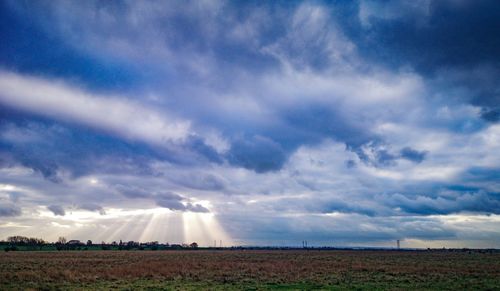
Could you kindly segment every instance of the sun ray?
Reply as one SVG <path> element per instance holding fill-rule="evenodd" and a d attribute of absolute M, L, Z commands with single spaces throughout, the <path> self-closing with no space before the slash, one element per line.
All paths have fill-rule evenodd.
<path fill-rule="evenodd" d="M 232 241 L 230 238 L 222 228 L 215 217 L 215 215 L 211 213 L 192 213 L 188 212 L 183 214 L 185 221 L 187 237 L 190 241 L 195 241 L 202 245 L 209 246 L 213 245 L 213 241 L 216 240 L 217 244 L 220 245 L 220 241 L 222 241 L 224 246 L 228 246 L 232 245 Z"/>

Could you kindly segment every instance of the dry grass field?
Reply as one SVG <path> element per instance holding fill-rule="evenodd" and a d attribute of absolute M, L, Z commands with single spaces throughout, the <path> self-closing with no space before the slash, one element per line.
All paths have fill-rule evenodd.
<path fill-rule="evenodd" d="M 326 290 L 349 289 L 374 290 L 378 289 L 401 290 L 415 289 L 426 290 L 500 290 L 500 253 L 429 251 L 412 252 L 408 251 L 323 251 L 316 250 L 292 251 L 220 251 L 199 250 L 195 251 L 91 251 L 9 252 L 0 254 L 0 290 L 36 289 L 48 290 L 59 289 L 64 290 L 101 289 L 136 290 L 140 289 L 157 290 L 265 290 L 270 289 L 293 290 Z"/>

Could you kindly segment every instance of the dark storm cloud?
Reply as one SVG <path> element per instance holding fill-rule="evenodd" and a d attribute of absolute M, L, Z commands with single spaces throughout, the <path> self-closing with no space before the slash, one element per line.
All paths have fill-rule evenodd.
<path fill-rule="evenodd" d="M 6 203 L 2 201 L 0 201 L 0 217 L 11 217 L 20 216 L 22 213 L 21 208 L 11 203 Z"/>
<path fill-rule="evenodd" d="M 406 147 L 400 150 L 400 152 L 401 158 L 405 159 L 418 163 L 422 162 L 425 158 L 427 154 L 427 152 L 425 151 L 420 151 L 413 149 L 410 147 Z"/>
<path fill-rule="evenodd" d="M 31 5 L 44 5 L 43 2 L 26 4 L 12 1 L 1 1 L 0 6 L 0 22 L 2 41 L 0 45 L 0 63 L 4 67 L 12 67 L 21 72 L 28 72 L 56 76 L 67 76 L 85 81 L 93 87 L 106 89 L 115 88 L 126 89 L 136 84 L 141 75 L 135 73 L 131 66 L 127 66 L 109 59 L 107 61 L 97 60 L 81 52 L 75 51 L 73 47 L 51 35 L 39 25 L 37 18 L 33 13 L 31 17 L 23 17 L 23 8 L 33 11 Z M 37 52 L 35 57 L 33 51 Z"/>
<path fill-rule="evenodd" d="M 30 121 L 2 120 L 3 139 L 0 136 L 0 147 L 10 158 L 11 162 L 16 162 L 33 169 L 52 182 L 62 182 L 58 174 L 59 169 L 69 170 L 72 175 L 78 177 L 89 173 L 109 170 L 118 171 L 132 170 L 136 172 L 148 172 L 147 162 L 154 154 L 146 148 L 128 143 L 85 128 L 73 127 L 51 121 L 41 120 L 35 117 Z M 103 159 L 110 161 L 103 164 Z"/>
<path fill-rule="evenodd" d="M 225 157 L 232 165 L 239 166 L 261 173 L 280 170 L 284 166 L 290 155 L 294 153 L 300 146 L 305 145 L 317 144 L 327 139 L 331 139 L 345 143 L 348 149 L 362 156 L 361 147 L 374 142 L 380 142 L 380 138 L 372 133 L 370 129 L 354 121 L 341 110 L 330 105 L 317 103 L 307 104 L 300 103 L 293 106 L 287 106 L 278 110 L 277 115 L 281 122 L 277 124 L 268 124 L 266 128 L 262 130 L 262 134 L 258 134 L 243 136 L 237 136 L 230 140 L 231 148 Z M 398 157 L 388 157 L 389 153 L 379 152 L 380 159 L 376 163 L 389 163 L 390 158 L 394 159 Z"/>
<path fill-rule="evenodd" d="M 397 157 L 385 149 L 375 149 L 375 150 L 371 152 L 374 154 L 373 158 L 368 156 L 364 153 L 359 154 L 359 155 L 361 159 L 369 164 L 376 166 L 390 166 L 395 165 L 395 160 L 396 162 Z"/>
<path fill-rule="evenodd" d="M 500 4 L 493 0 L 483 0 L 479 1 L 430 1 L 427 12 L 423 12 L 425 4 L 412 6 L 408 5 L 409 12 L 395 11 L 392 17 L 386 17 L 376 9 L 368 17 L 368 26 L 364 28 L 366 37 L 361 43 L 368 46 L 363 52 L 380 62 L 403 64 L 409 62 L 420 70 L 427 72 L 434 72 L 443 67 L 472 67 L 484 64 L 498 64 L 500 60 L 500 38 L 498 34 L 500 27 Z M 367 48 L 371 44 L 371 49 Z"/>
<path fill-rule="evenodd" d="M 85 148 L 83 152 L 75 152 L 75 147 L 63 148 L 59 146 L 50 147 L 45 145 L 40 147 L 32 143 L 28 149 L 28 145 L 16 147 L 9 152 L 11 162 L 8 166 L 12 166 L 16 164 L 20 164 L 26 167 L 31 168 L 36 172 L 40 173 L 43 177 L 52 182 L 57 183 L 63 182 L 58 173 L 59 170 L 66 170 L 74 177 L 85 175 L 91 173 L 95 173 L 107 170 L 112 170 L 115 172 L 144 172 L 139 163 L 134 163 L 127 167 L 126 160 L 122 160 L 116 156 L 108 156 L 101 154 L 99 161 L 94 159 L 98 156 L 93 156 L 90 148 Z M 74 161 L 74 154 L 78 154 L 83 157 L 87 158 L 79 161 Z M 106 159 L 108 164 L 101 164 Z M 119 161 L 120 166 L 116 167 Z"/>
<path fill-rule="evenodd" d="M 222 177 L 209 173 L 198 173 L 194 172 L 187 175 L 178 175 L 173 177 L 169 177 L 170 180 L 175 183 L 182 186 L 193 189 L 211 191 L 221 191 L 225 190 L 227 186 L 226 183 Z"/>
<path fill-rule="evenodd" d="M 387 66 L 402 67 L 409 65 L 431 79 L 436 78 L 441 80 L 437 86 L 443 88 L 466 88 L 469 92 L 463 98 L 473 104 L 485 107 L 485 112 L 497 110 L 496 106 L 500 101 L 500 96 L 497 81 L 500 76 L 500 61 L 500 2 L 492 0 L 483 0 L 479 1 L 430 1 L 427 10 L 423 1 L 419 5 L 407 5 L 399 3 L 391 6 L 376 5 L 371 7 L 372 11 L 366 18 L 366 26 L 357 31 L 351 31 L 351 35 L 360 48 L 361 54 L 375 62 Z M 487 121 L 496 121 L 495 113 L 483 115 Z M 364 1 L 368 3 L 377 3 L 373 1 Z M 398 10 L 399 6 L 406 6 Z M 388 13 L 389 8 L 394 10 Z"/>
<path fill-rule="evenodd" d="M 377 167 L 388 167 L 397 165 L 398 160 L 403 159 L 408 160 L 415 163 L 420 163 L 425 160 L 425 158 L 428 152 L 426 151 L 421 151 L 414 149 L 410 147 L 406 147 L 402 148 L 399 152 L 393 150 L 388 147 L 386 143 L 382 142 L 379 140 L 375 140 L 362 145 L 357 147 L 348 148 L 357 154 L 361 161 L 368 165 L 371 165 Z"/>
<path fill-rule="evenodd" d="M 333 200 L 335 201 L 330 201 L 322 204 L 322 212 L 325 213 L 337 212 L 344 213 L 352 213 L 364 215 L 369 216 L 374 216 L 377 214 L 377 210 L 372 207 L 368 207 L 360 205 L 357 203 L 347 203 L 343 201 L 337 200 Z"/>
<path fill-rule="evenodd" d="M 194 142 L 192 138 L 180 146 L 183 150 L 175 149 L 162 149 L 139 142 L 132 142 L 108 135 L 104 132 L 70 124 L 61 123 L 39 118 L 35 116 L 20 113 L 13 118 L 12 115 L 0 117 L 0 128 L 4 133 L 0 138 L 0 166 L 7 167 L 19 164 L 31 168 L 48 180 L 57 183 L 63 181 L 57 172 L 63 170 L 68 171 L 73 177 L 77 177 L 93 173 L 111 172 L 116 173 L 134 173 L 140 175 L 150 175 L 155 173 L 149 165 L 154 161 L 167 161 L 176 164 L 183 164 L 194 165 L 212 162 L 220 163 L 221 159 L 217 153 L 209 146 L 199 139 Z M 191 182 L 200 187 L 216 188 L 223 189 L 222 183 L 211 176 L 206 176 Z"/>
<path fill-rule="evenodd" d="M 155 200 L 157 205 L 172 210 L 180 210 L 182 211 L 186 209 L 186 205 L 182 204 L 183 197 L 174 193 L 168 192 L 164 193 L 162 193 L 155 196 Z"/>
<path fill-rule="evenodd" d="M 254 136 L 246 138 L 239 138 L 232 142 L 231 148 L 227 156 L 229 162 L 234 165 L 254 170 L 258 173 L 261 173 L 269 171 L 276 171 L 282 168 L 287 159 L 287 154 L 280 144 L 267 137 L 261 136 Z"/>
<path fill-rule="evenodd" d="M 54 215 L 59 216 L 65 216 L 66 213 L 63 207 L 59 205 L 51 205 L 47 206 L 47 209 L 51 211 Z"/>
<path fill-rule="evenodd" d="M 171 210 L 186 211 L 205 213 L 211 212 L 208 209 L 199 204 L 195 204 L 188 202 L 182 203 L 185 198 L 178 194 L 171 192 L 163 192 L 165 193 L 156 194 L 154 197 L 157 205 Z"/>
<path fill-rule="evenodd" d="M 180 211 L 203 212 L 209 212 L 209 210 L 201 205 L 189 202 L 185 197 L 179 194 L 172 192 L 157 192 L 153 191 L 151 192 L 139 187 L 128 185 L 117 184 L 112 187 L 127 198 L 136 199 L 148 199 L 154 201 L 156 205 L 173 210 Z"/>
<path fill-rule="evenodd" d="M 199 204 L 188 203 L 186 206 L 186 210 L 188 211 L 200 213 L 209 213 L 210 211 L 206 208 Z"/>
<path fill-rule="evenodd" d="M 381 189 L 373 189 L 367 188 L 355 195 L 339 195 L 334 198 L 325 193 L 317 193 L 307 198 L 302 197 L 277 199 L 276 203 L 270 204 L 265 200 L 260 204 L 254 204 L 265 209 L 272 209 L 281 213 L 292 213 L 296 212 L 314 214 L 332 213 L 355 214 L 369 217 L 418 216 L 461 214 L 500 214 L 500 197 L 497 191 L 487 189 L 498 189 L 499 184 L 495 182 L 485 183 L 482 179 L 489 181 L 494 179 L 490 176 L 483 178 L 481 170 L 476 170 L 481 178 L 466 173 L 456 177 L 457 185 L 444 182 L 424 181 L 417 183 L 399 182 L 395 185 L 384 184 Z M 400 193 L 384 194 L 389 189 L 400 188 Z M 415 189 L 419 189 L 419 193 L 415 193 Z M 310 191 L 318 191 L 317 188 Z"/>
<path fill-rule="evenodd" d="M 282 113 L 288 127 L 283 129 L 279 128 L 274 134 L 280 137 L 288 144 L 317 143 L 327 137 L 344 142 L 348 147 L 357 148 L 361 145 L 377 138 L 369 129 L 359 125 L 342 111 L 334 106 L 323 104 L 300 104 L 295 108 L 285 108 Z"/>
<path fill-rule="evenodd" d="M 500 168 L 496 167 L 471 167 L 464 173 L 463 173 L 461 178 L 465 181 L 473 183 L 478 182 L 489 182 L 494 183 L 498 185 L 500 180 Z"/>
<path fill-rule="evenodd" d="M 150 192 L 138 187 L 130 186 L 128 186 L 119 184 L 114 186 L 114 190 L 115 189 L 123 195 L 128 198 L 149 198 L 153 195 Z"/>
<path fill-rule="evenodd" d="M 483 110 L 481 112 L 481 117 L 486 120 L 491 122 L 495 122 L 500 121 L 500 108 L 496 107 L 498 108 L 483 108 Z"/>
<path fill-rule="evenodd" d="M 185 141 L 184 147 L 186 147 L 206 158 L 208 161 L 220 164 L 223 160 L 219 153 L 212 147 L 206 144 L 204 140 L 199 137 L 194 136 L 190 136 L 186 142 Z"/>
<path fill-rule="evenodd" d="M 404 212 L 411 214 L 426 215 L 438 215 L 466 212 L 474 212 L 500 214 L 500 200 L 497 193 L 487 193 L 483 191 L 478 191 L 480 192 L 462 193 L 453 197 L 431 197 L 422 195 L 418 195 L 413 197 L 396 194 L 386 197 L 385 204 L 400 209 Z"/>
<path fill-rule="evenodd" d="M 30 153 L 24 156 L 19 160 L 22 165 L 32 169 L 36 172 L 40 173 L 44 178 L 55 183 L 59 183 L 63 180 L 57 174 L 58 167 L 59 168 L 57 164 L 52 161 L 48 161 L 41 157 L 30 156 Z"/>

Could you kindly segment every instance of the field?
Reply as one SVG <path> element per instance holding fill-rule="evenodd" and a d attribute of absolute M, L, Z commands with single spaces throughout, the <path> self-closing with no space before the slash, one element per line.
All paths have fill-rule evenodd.
<path fill-rule="evenodd" d="M 400 251 L 346 251 L 338 250 L 330 251 L 308 250 L 286 251 L 212 250 L 176 251 L 48 251 L 4 252 L 0 254 L 0 290 L 39 289 L 59 289 L 63 290 L 84 289 L 155 290 L 159 289 L 172 290 L 265 290 L 270 289 L 293 290 L 304 290 L 311 289 L 320 290 L 355 289 L 370 290 L 379 289 L 402 290 L 414 289 L 459 290 L 500 290 L 500 252 Z"/>

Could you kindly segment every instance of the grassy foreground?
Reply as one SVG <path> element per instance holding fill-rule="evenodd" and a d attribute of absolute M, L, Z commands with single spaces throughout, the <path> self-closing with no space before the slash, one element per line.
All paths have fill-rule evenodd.
<path fill-rule="evenodd" d="M 12 252 L 0 253 L 0 290 L 41 289 L 81 290 L 85 289 L 96 290 L 139 290 L 143 289 L 154 290 L 293 290 L 337 290 L 350 289 L 373 290 L 406 290 L 410 289 L 433 290 L 500 290 L 500 253 L 429 251 L 320 251 L 314 250 L 292 251 L 199 251 L 88 251 Z"/>

